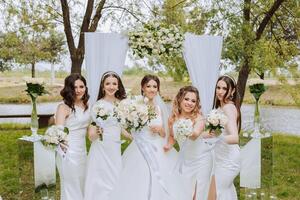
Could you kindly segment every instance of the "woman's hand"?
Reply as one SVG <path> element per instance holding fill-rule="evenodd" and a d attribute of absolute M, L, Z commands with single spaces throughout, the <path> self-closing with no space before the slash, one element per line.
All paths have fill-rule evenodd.
<path fill-rule="evenodd" d="M 164 152 L 168 152 L 170 149 L 171 151 L 172 145 L 168 144 L 164 145 L 163 148 Z"/>
<path fill-rule="evenodd" d="M 99 138 L 103 131 L 101 127 L 97 126 L 93 126 L 93 125 L 89 127 L 88 132 L 88 136 L 91 142 L 92 141 L 93 141 Z"/>
<path fill-rule="evenodd" d="M 68 143 L 67 145 L 66 141 L 59 143 L 60 147 L 64 153 L 66 153 L 68 148 Z"/>
<path fill-rule="evenodd" d="M 159 125 L 151 125 L 153 126 L 149 126 L 150 130 L 154 133 L 158 133 L 159 135 L 163 136 L 162 132 L 163 134 L 163 127 Z"/>
<path fill-rule="evenodd" d="M 209 131 L 205 131 L 200 135 L 204 138 L 207 139 L 208 138 L 212 138 L 216 137 L 215 131 L 213 130 Z"/>
<path fill-rule="evenodd" d="M 194 141 L 199 137 L 199 136 L 200 135 L 195 132 L 193 132 L 188 138 Z"/>

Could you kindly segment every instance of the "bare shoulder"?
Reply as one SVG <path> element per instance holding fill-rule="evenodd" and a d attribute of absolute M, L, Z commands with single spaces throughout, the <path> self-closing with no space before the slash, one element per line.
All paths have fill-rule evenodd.
<path fill-rule="evenodd" d="M 222 107 L 224 108 L 222 108 L 225 113 L 232 113 L 237 114 L 237 110 L 236 106 L 232 103 L 227 103 L 227 104 Z"/>
<path fill-rule="evenodd" d="M 67 105 L 63 103 L 62 103 L 58 105 L 57 109 L 57 113 L 62 113 L 60 114 L 68 115 L 70 112 L 70 107 Z"/>
<path fill-rule="evenodd" d="M 201 121 L 205 120 L 205 118 L 202 114 L 198 114 L 198 115 L 195 120 L 196 121 Z"/>

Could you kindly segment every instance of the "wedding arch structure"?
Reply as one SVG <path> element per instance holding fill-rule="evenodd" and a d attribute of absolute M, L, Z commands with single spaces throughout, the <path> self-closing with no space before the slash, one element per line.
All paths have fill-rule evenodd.
<path fill-rule="evenodd" d="M 222 48 L 222 36 L 201 35 L 197 35 L 190 33 L 186 33 L 184 36 L 183 49 L 182 53 L 185 61 L 192 84 L 199 90 L 202 113 L 206 116 L 212 108 L 214 95 L 215 85 L 220 72 L 220 63 Z M 87 73 L 87 84 L 89 89 L 90 99 L 90 104 L 96 103 L 100 84 L 100 80 L 103 73 L 109 70 L 114 71 L 121 76 L 124 69 L 127 52 L 129 48 L 128 43 L 128 37 L 117 33 L 103 33 L 96 32 L 92 33 L 85 33 L 85 61 Z M 242 149 L 241 172 L 241 186 L 251 188 L 261 188 L 261 164 L 260 160 L 261 156 L 260 140 L 254 138 Z"/>

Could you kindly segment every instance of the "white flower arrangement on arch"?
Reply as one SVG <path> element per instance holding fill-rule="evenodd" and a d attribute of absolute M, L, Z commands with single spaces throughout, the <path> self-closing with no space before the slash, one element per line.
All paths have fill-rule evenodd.
<path fill-rule="evenodd" d="M 171 57 L 181 55 L 183 46 L 184 37 L 182 33 L 175 25 L 171 25 L 167 27 L 162 25 L 157 22 L 153 21 L 137 27 L 136 26 L 135 30 L 128 33 L 129 39 L 129 45 L 133 51 L 133 55 L 140 59 L 145 57 L 151 59 L 155 58 L 158 59 L 162 57 L 170 58 Z"/>

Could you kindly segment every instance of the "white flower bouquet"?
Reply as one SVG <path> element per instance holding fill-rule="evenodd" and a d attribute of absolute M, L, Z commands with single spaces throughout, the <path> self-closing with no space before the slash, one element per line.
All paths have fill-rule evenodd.
<path fill-rule="evenodd" d="M 191 135 L 193 131 L 193 122 L 189 119 L 180 119 L 174 124 L 173 128 L 174 134 L 174 138 L 180 143 L 184 142 L 187 138 L 187 137 Z"/>
<path fill-rule="evenodd" d="M 228 121 L 228 119 L 224 112 L 222 110 L 218 109 L 213 109 L 209 114 L 207 118 L 206 128 L 204 129 L 211 131 L 213 130 L 217 135 L 221 134 L 223 128 L 224 128 Z"/>
<path fill-rule="evenodd" d="M 93 107 L 92 110 L 92 117 L 94 121 L 95 121 L 98 126 L 102 126 L 105 120 L 106 120 L 111 116 L 111 112 L 106 108 L 102 102 L 96 102 Z"/>
<path fill-rule="evenodd" d="M 136 27 L 134 31 L 129 32 L 129 44 L 134 54 L 137 58 L 141 58 L 145 57 L 149 58 L 172 57 L 181 55 L 183 46 L 184 37 L 182 33 L 175 25 L 171 25 L 167 27 L 163 27 L 162 25 L 157 22 L 152 21 L 141 26 Z"/>
<path fill-rule="evenodd" d="M 144 96 L 133 96 L 133 97 L 125 99 L 118 103 L 114 111 L 114 115 L 118 120 L 123 128 L 130 133 L 139 131 L 148 124 L 151 120 L 155 118 L 156 116 L 155 110 L 153 106 L 147 105 L 148 101 L 148 99 L 143 97 Z"/>
<path fill-rule="evenodd" d="M 60 125 L 54 125 L 50 127 L 46 130 L 46 132 L 44 136 L 43 136 L 42 140 L 45 146 L 50 147 L 54 149 L 61 143 L 66 144 L 67 142 L 67 136 L 69 132 L 68 128 Z"/>

